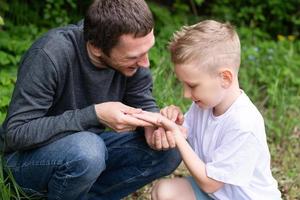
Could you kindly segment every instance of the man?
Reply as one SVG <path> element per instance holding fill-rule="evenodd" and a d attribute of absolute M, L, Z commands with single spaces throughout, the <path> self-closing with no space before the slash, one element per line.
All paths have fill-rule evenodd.
<path fill-rule="evenodd" d="M 143 0 L 96 0 L 89 8 L 83 24 L 79 24 L 51 30 L 34 43 L 24 56 L 19 69 L 17 81 L 6 119 L 3 125 L 3 132 L 2 137 L 5 142 L 5 159 L 17 182 L 26 193 L 45 196 L 49 199 L 120 199 L 157 178 L 171 173 L 180 164 L 180 158 L 178 153 L 168 141 L 173 141 L 172 137 L 165 134 L 163 130 L 156 130 L 151 124 L 133 117 L 131 114 L 140 113 L 141 109 L 149 111 L 159 111 L 151 94 L 152 86 L 152 81 L 149 69 L 148 51 L 154 45 L 153 24 L 153 19 L 149 9 Z M 107 126 L 115 131 L 104 131 Z M 163 149 L 168 151 L 156 151 L 152 149 Z"/>

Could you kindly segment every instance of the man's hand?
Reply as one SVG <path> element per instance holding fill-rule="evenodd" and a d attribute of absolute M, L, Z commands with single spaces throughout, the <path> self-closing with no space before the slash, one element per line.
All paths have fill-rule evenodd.
<path fill-rule="evenodd" d="M 95 105 L 95 110 L 98 118 L 101 123 L 111 128 L 117 132 L 132 131 L 136 129 L 136 128 L 140 126 L 143 127 L 152 126 L 154 125 L 150 123 L 141 119 L 136 118 L 131 115 L 133 114 L 137 114 L 142 112 L 142 110 L 127 106 L 126 105 L 119 102 L 106 102 L 99 104 Z"/>

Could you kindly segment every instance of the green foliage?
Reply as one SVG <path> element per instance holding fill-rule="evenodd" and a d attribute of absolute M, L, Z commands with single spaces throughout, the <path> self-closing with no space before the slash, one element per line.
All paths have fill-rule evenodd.
<path fill-rule="evenodd" d="M 70 13 L 76 13 L 76 11 L 77 5 L 75 0 L 46 0 L 46 4 L 44 8 L 44 14 L 43 16 L 46 22 L 48 22 L 50 26 L 61 25 L 65 25 L 71 22 L 73 20 L 69 17 L 72 16 Z"/>
<path fill-rule="evenodd" d="M 242 44 L 242 65 L 240 71 L 240 80 L 242 88 L 246 91 L 263 112 L 268 132 L 270 136 L 278 142 L 284 137 L 288 137 L 295 127 L 300 125 L 299 121 L 296 116 L 300 115 L 300 109 L 297 105 L 300 99 L 300 79 L 298 75 L 300 74 L 300 41 L 295 42 L 286 40 L 277 42 L 271 41 L 258 41 L 254 43 L 246 41 Z"/>
<path fill-rule="evenodd" d="M 154 15 L 156 25 L 155 29 L 156 41 L 155 48 L 151 49 L 149 58 L 151 63 L 152 71 L 154 82 L 154 95 L 156 98 L 157 102 L 160 107 L 163 107 L 171 104 L 175 104 L 183 108 L 187 108 L 188 104 L 186 100 L 181 100 L 181 86 L 175 78 L 172 65 L 170 62 L 170 56 L 167 48 L 170 37 L 173 35 L 174 31 L 179 29 L 183 24 L 188 24 L 188 19 L 182 12 L 170 13 L 166 7 L 162 7 L 155 4 L 149 3 L 150 7 Z M 169 89 L 172 88 L 172 90 Z"/>
<path fill-rule="evenodd" d="M 0 15 L 0 26 L 4 25 L 4 21 L 2 17 Z"/>
<path fill-rule="evenodd" d="M 9 9 L 9 5 L 7 1 L 5 0 L 0 0 L 0 15 L 3 15 L 5 11 L 6 13 Z"/>
<path fill-rule="evenodd" d="M 18 25 L 24 25 L 33 24 L 47 28 L 52 27 L 65 25 L 69 23 L 78 21 L 80 17 L 79 17 L 77 9 L 77 2 L 81 2 L 76 0 L 48 0 L 44 1 L 26 0 L 11 0 L 9 5 L 4 2 L 6 1 L 0 0 L 0 6 L 2 1 L 6 5 L 5 9 L 0 9 L 0 16 L 1 14 L 1 10 L 4 15 L 4 17 L 10 20 L 13 24 Z"/>
<path fill-rule="evenodd" d="M 205 8 L 203 8 L 205 14 L 209 16 L 215 17 L 221 19 L 225 21 L 229 21 L 236 25 L 240 27 L 244 26 L 252 28 L 258 28 L 265 32 L 269 34 L 275 38 L 278 34 L 289 35 L 299 35 L 300 25 L 300 19 L 299 0 L 291 0 L 287 1 L 275 0 L 262 1 L 256 0 L 246 1 L 224 0 L 213 0 L 205 3 L 207 3 Z"/>
<path fill-rule="evenodd" d="M 255 0 L 247 1 L 225 0 L 185 0 L 171 0 L 171 7 L 187 14 L 194 13 L 192 14 L 200 16 L 203 18 L 208 18 L 217 19 L 223 21 L 228 21 L 237 26 L 240 27 L 258 28 L 268 35 L 272 36 L 274 39 L 278 34 L 285 35 L 293 35 L 300 36 L 300 17 L 299 0 L 291 0 L 287 1 L 277 0 L 269 0 L 265 1 Z"/>

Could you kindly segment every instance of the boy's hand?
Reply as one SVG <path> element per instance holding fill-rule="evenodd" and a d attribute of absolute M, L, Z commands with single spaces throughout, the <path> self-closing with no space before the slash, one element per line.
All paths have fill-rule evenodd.
<path fill-rule="evenodd" d="M 180 126 L 179 127 L 176 123 L 169 119 L 165 117 L 160 117 L 157 122 L 158 125 L 162 127 L 167 131 L 165 132 L 171 132 L 175 135 L 182 135 L 182 131 L 186 130 L 183 128 L 185 127 Z"/>
<path fill-rule="evenodd" d="M 160 112 L 161 114 L 177 124 L 182 125 L 184 121 L 184 116 L 179 107 L 173 105 L 169 105 L 171 106 L 168 106 L 160 110 Z"/>
<path fill-rule="evenodd" d="M 154 149 L 157 150 L 167 150 L 171 148 L 175 148 L 176 146 L 174 136 L 172 133 L 168 132 L 168 133 L 161 127 L 157 128 L 156 130 L 151 127 L 145 127 L 145 134 L 146 140 L 149 146 Z M 143 111 L 140 113 L 132 114 L 132 116 L 137 118 L 138 119 L 148 122 L 148 123 L 158 125 L 158 122 L 161 117 L 164 117 L 160 114 L 151 112 Z"/>
<path fill-rule="evenodd" d="M 146 140 L 150 147 L 157 150 L 166 150 L 170 148 L 174 148 L 176 145 L 174 134 L 180 134 L 183 138 L 187 139 L 187 133 L 186 129 L 182 126 L 178 125 L 167 118 L 161 115 L 161 114 L 144 111 L 140 112 L 142 113 L 133 114 L 133 116 L 144 121 L 146 121 L 152 124 L 155 124 L 160 127 L 156 130 L 152 129 L 150 132 L 149 128 L 145 128 L 145 134 Z M 166 132 L 164 128 L 168 128 Z"/>
<path fill-rule="evenodd" d="M 175 148 L 176 146 L 174 137 L 171 132 L 166 133 L 164 129 L 160 127 L 155 130 L 156 129 L 153 129 L 151 130 L 152 127 L 145 127 L 145 134 L 146 140 L 148 144 L 152 149 L 159 150 L 167 150 L 171 148 Z"/>

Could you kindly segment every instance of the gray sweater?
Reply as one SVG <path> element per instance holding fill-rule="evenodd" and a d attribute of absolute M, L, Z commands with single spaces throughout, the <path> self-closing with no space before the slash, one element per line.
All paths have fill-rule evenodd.
<path fill-rule="evenodd" d="M 51 30 L 34 43 L 24 56 L 21 62 L 18 73 L 17 81 L 9 107 L 7 116 L 4 122 L 1 136 L 2 144 L 5 140 L 5 146 L 4 151 L 8 152 L 31 149 L 44 145 L 70 134 L 81 131 L 89 131 L 97 133 L 101 133 L 105 128 L 98 120 L 95 111 L 94 104 L 110 101 L 118 101 L 130 106 L 144 109 L 150 111 L 157 111 L 158 109 L 152 94 L 152 80 L 150 70 L 141 67 L 133 77 L 126 77 L 108 66 L 104 68 L 96 68 L 90 61 L 87 53 L 86 46 L 83 36 L 83 29 L 82 24 L 77 24 Z"/>

